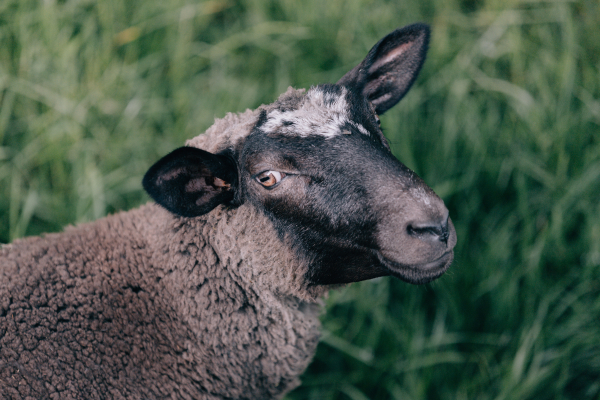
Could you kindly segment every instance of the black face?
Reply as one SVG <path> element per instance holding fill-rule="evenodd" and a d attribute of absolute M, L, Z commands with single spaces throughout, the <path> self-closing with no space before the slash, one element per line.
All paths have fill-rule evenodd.
<path fill-rule="evenodd" d="M 358 273 L 351 266 L 373 265 L 373 254 L 368 250 L 376 247 L 375 235 L 379 218 L 369 204 L 373 204 L 371 185 L 368 169 L 355 167 L 370 162 L 368 154 L 363 154 L 366 145 L 367 153 L 382 153 L 382 147 L 363 135 L 355 133 L 328 139 L 321 137 L 299 138 L 280 136 L 269 137 L 261 133 L 255 133 L 247 139 L 240 162 L 244 170 L 243 184 L 248 200 L 266 212 L 282 236 L 288 235 L 291 243 L 296 245 L 298 254 L 307 260 L 311 266 L 310 277 L 313 282 L 328 283 L 356 280 L 350 275 Z M 265 183 L 259 178 L 266 174 L 278 174 L 276 183 L 270 180 Z M 367 275 L 382 275 L 368 268 Z M 339 267 L 333 270 L 324 266 Z M 264 153 L 263 148 L 271 149 Z"/>
<path fill-rule="evenodd" d="M 190 217 L 206 213 L 219 204 L 238 205 L 247 202 L 265 213 L 271 220 L 282 238 L 308 266 L 307 279 L 310 284 L 331 284 L 358 281 L 384 275 L 393 275 L 412 283 L 425 283 L 440 276 L 452 262 L 456 235 L 443 202 L 420 178 L 393 157 L 378 124 L 378 116 L 398 101 L 410 87 L 423 62 L 428 38 L 428 27 L 417 24 L 393 32 L 375 45 L 362 63 L 343 77 L 337 85 L 320 85 L 303 94 L 296 92 L 264 108 L 258 122 L 245 138 L 216 155 L 194 148 L 181 148 L 163 158 L 150 169 L 144 179 L 144 187 L 157 202 L 176 214 Z"/>
<path fill-rule="evenodd" d="M 309 264 L 308 279 L 315 284 L 346 283 L 392 274 L 411 282 L 417 283 L 435 278 L 444 271 L 451 260 L 426 273 L 418 271 L 423 262 L 433 261 L 446 252 L 439 249 L 426 249 L 425 254 L 388 257 L 415 238 L 408 233 L 409 223 L 404 216 L 412 206 L 402 204 L 403 197 L 408 202 L 414 202 L 412 192 L 422 190 L 430 198 L 428 203 L 440 203 L 442 208 L 429 210 L 432 220 L 447 219 L 447 212 L 438 197 L 418 178 L 392 155 L 382 137 L 371 110 L 347 94 L 348 116 L 357 125 L 370 127 L 366 135 L 351 123 L 345 124 L 335 136 L 312 135 L 307 137 L 296 136 L 291 128 L 282 134 L 276 129 L 272 132 L 263 132 L 269 117 L 263 116 L 240 150 L 239 164 L 242 175 L 240 180 L 245 199 L 264 211 L 270 217 L 277 229 Z M 300 123 L 292 117 L 282 121 L 287 126 Z M 418 247 L 432 247 L 428 241 L 417 240 Z M 335 93 L 335 88 L 319 87 L 310 90 L 326 90 Z M 430 224 L 427 216 L 425 225 Z"/>

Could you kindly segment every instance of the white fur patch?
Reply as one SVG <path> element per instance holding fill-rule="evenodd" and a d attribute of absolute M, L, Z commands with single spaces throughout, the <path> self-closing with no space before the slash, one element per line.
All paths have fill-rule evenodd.
<path fill-rule="evenodd" d="M 331 138 L 342 134 L 342 127 L 347 124 L 354 126 L 363 134 L 369 135 L 368 131 L 360 124 L 356 123 L 349 118 L 348 107 L 346 100 L 346 88 L 342 89 L 341 95 L 325 92 L 317 87 L 309 89 L 298 109 L 286 111 L 272 110 L 267 115 L 267 121 L 259 128 L 266 133 L 276 133 L 304 137 L 312 135 L 318 135 Z"/>

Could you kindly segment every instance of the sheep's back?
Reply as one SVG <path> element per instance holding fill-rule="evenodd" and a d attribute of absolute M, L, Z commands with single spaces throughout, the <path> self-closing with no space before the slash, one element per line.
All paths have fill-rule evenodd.
<path fill-rule="evenodd" d="M 257 288 L 266 285 L 267 269 L 254 276 L 247 260 L 264 261 L 260 251 L 248 248 L 250 241 L 242 251 L 216 233 L 229 224 L 249 234 L 256 226 L 256 221 L 248 221 L 249 226 L 240 226 L 250 211 L 243 207 L 237 210 L 217 210 L 205 219 L 185 220 L 175 218 L 153 203 L 138 209 L 108 217 L 93 223 L 69 228 L 63 233 L 19 240 L 0 249 L 0 398 L 17 399 L 176 398 L 211 399 L 234 398 L 279 398 L 299 383 L 298 377 L 314 353 L 318 339 L 318 305 L 289 295 L 279 296 Z M 242 235 L 226 230 L 229 240 Z M 264 237 L 254 232 L 262 249 Z M 282 267 L 276 259 L 271 268 Z M 271 286 L 277 289 L 280 285 L 275 280 Z M 271 279 L 280 279 L 276 272 Z"/>
<path fill-rule="evenodd" d="M 151 281 L 156 279 L 151 272 L 149 256 L 145 250 L 146 244 L 133 234 L 135 228 L 120 214 L 110 218 L 41 238 L 27 238 L 0 250 L 0 392 L 3 398 L 87 398 L 159 398 L 177 393 L 180 388 L 193 387 L 194 366 L 181 361 L 183 348 L 177 347 L 189 334 L 169 307 L 163 296 L 158 296 Z"/>

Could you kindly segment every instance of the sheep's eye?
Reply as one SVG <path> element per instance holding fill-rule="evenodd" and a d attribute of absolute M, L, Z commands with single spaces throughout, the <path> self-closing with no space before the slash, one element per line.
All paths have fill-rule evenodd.
<path fill-rule="evenodd" d="M 264 171 L 256 176 L 256 180 L 262 185 L 267 188 L 272 187 L 281 181 L 286 175 L 283 173 L 276 171 Z"/>

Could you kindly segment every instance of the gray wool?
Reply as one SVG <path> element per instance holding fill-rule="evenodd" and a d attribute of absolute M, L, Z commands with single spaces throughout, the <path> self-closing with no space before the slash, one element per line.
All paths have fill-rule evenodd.
<path fill-rule="evenodd" d="M 271 222 L 263 213 L 247 203 L 233 210 L 220 205 L 208 214 L 194 218 L 180 218 L 152 203 L 131 211 L 119 213 L 91 223 L 68 228 L 62 233 L 19 240 L 0 249 L 0 397 L 10 399 L 153 399 L 157 398 L 206 399 L 244 399 L 279 398 L 299 384 L 298 376 L 305 370 L 315 351 L 319 336 L 320 299 L 327 288 L 308 286 L 304 279 L 306 266 L 297 259 L 286 239 L 277 235 Z M 228 115 L 214 124 L 206 133 L 189 141 L 188 145 L 214 152 L 232 146 L 248 134 L 264 106 L 255 111 Z M 289 89 L 278 101 L 301 96 L 302 92 Z"/>
<path fill-rule="evenodd" d="M 273 109 L 278 108 L 298 107 L 298 103 L 304 98 L 306 93 L 305 89 L 296 89 L 289 87 L 286 92 L 282 93 L 274 103 L 267 105 L 263 105 L 254 110 L 247 110 L 243 113 L 237 114 L 233 113 L 229 113 L 222 119 L 216 119 L 214 124 L 203 134 L 187 141 L 186 145 L 199 148 L 213 153 L 218 152 L 227 148 L 235 148 L 238 143 L 247 136 L 256 123 L 261 112 L 265 111 L 269 112 Z"/>

